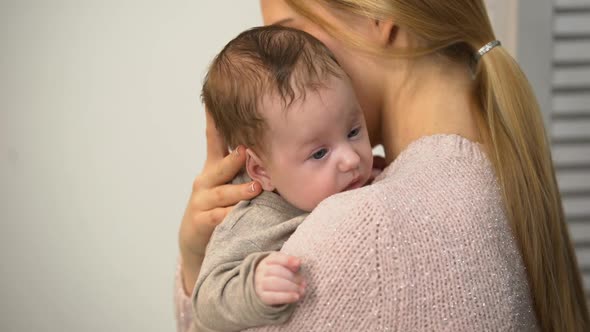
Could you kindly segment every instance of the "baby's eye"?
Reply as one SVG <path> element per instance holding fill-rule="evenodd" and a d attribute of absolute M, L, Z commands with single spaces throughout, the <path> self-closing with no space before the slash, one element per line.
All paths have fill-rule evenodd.
<path fill-rule="evenodd" d="M 324 148 L 322 149 L 321 149 L 312 154 L 312 156 L 311 157 L 316 160 L 319 160 L 324 158 L 328 151 L 328 150 Z"/>
<path fill-rule="evenodd" d="M 359 127 L 354 129 L 348 133 L 348 138 L 352 138 L 358 136 L 360 132 L 361 128 Z"/>

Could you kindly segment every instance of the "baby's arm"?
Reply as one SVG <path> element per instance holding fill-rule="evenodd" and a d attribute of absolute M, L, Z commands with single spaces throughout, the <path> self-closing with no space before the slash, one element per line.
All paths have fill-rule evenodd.
<path fill-rule="evenodd" d="M 297 258 L 274 252 L 257 252 L 249 255 L 242 261 L 229 262 L 219 265 L 198 283 L 194 294 L 195 323 L 198 331 L 237 331 L 256 326 L 280 324 L 286 321 L 290 316 L 294 306 L 288 304 L 297 301 L 302 294 L 301 287 L 302 279 L 298 271 L 300 262 Z"/>
<path fill-rule="evenodd" d="M 254 283 L 256 268 L 271 253 L 278 251 L 304 219 L 304 214 L 285 221 L 285 214 L 280 210 L 263 205 L 241 202 L 215 230 L 210 240 L 200 273 L 192 296 L 196 331 L 237 331 L 257 326 L 279 324 L 288 320 L 294 308 L 293 304 L 284 304 L 280 306 L 268 305 L 257 296 Z M 266 198 L 268 202 L 278 204 L 283 201 L 272 202 L 273 195 L 268 194 L 260 198 Z M 263 267 L 270 265 L 268 260 L 261 266 L 261 272 L 267 271 Z M 269 284 L 265 281 L 263 290 L 267 290 Z M 258 280 L 267 279 L 262 277 Z"/>

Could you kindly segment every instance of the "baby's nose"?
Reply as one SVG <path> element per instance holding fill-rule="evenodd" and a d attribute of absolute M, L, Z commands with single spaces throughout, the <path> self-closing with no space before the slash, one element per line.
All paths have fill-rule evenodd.
<path fill-rule="evenodd" d="M 339 164 L 339 170 L 342 172 L 347 172 L 355 169 L 359 167 L 360 161 L 360 157 L 358 153 L 352 149 L 346 149 L 346 150 L 343 154 Z"/>

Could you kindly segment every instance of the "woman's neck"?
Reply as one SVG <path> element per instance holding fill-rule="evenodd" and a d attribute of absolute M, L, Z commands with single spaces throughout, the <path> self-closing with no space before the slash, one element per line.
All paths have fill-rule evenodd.
<path fill-rule="evenodd" d="M 430 56 L 423 59 L 413 59 L 412 71 L 408 70 L 402 83 L 398 80 L 387 85 L 383 110 L 381 128 L 383 142 L 386 158 L 388 163 L 392 161 L 411 143 L 421 137 L 438 134 L 456 134 L 474 141 L 481 141 L 478 126 L 482 112 L 473 94 L 474 83 L 471 78 L 471 73 L 467 67 L 452 62 L 441 57 Z M 389 77 L 395 78 L 400 73 L 392 73 Z"/>

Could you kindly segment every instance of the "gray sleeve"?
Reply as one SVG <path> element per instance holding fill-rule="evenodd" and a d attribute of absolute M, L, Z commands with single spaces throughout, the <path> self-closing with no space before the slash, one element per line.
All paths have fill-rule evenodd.
<path fill-rule="evenodd" d="M 290 318 L 294 305 L 268 306 L 261 302 L 254 290 L 254 272 L 258 263 L 272 251 L 278 251 L 306 216 L 302 215 L 288 220 L 276 210 L 254 205 L 246 207 L 238 205 L 214 232 L 211 238 L 203 265 L 192 295 L 195 324 L 198 331 L 237 331 L 253 327 L 283 323 Z"/>
<path fill-rule="evenodd" d="M 242 261 L 226 262 L 216 267 L 202 282 L 194 295 L 195 324 L 198 331 L 238 331 L 252 327 L 267 325 L 281 324 L 288 320 L 295 306 L 291 304 L 279 306 L 270 306 L 263 304 L 254 291 L 254 272 L 258 263 L 271 252 L 257 252 L 249 255 Z"/>

